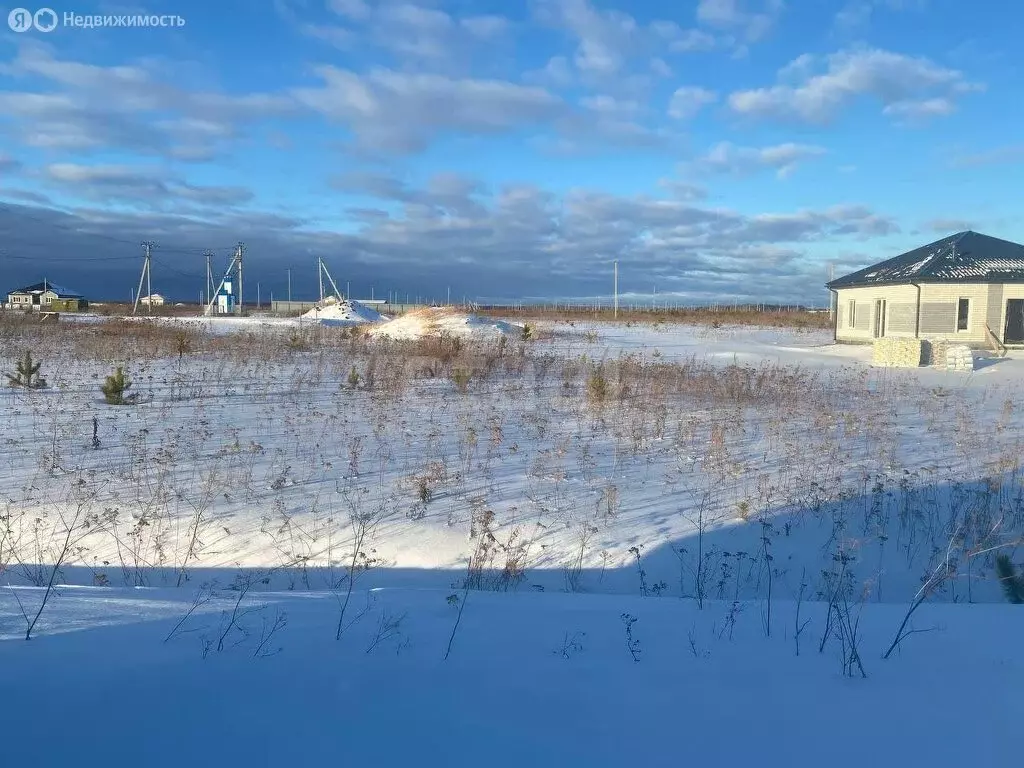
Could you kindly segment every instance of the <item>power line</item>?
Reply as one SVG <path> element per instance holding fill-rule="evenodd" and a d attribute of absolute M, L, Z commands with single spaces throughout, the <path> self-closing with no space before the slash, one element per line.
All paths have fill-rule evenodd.
<path fill-rule="evenodd" d="M 204 279 L 204 276 L 198 273 L 194 273 L 186 272 L 172 266 L 166 261 L 161 258 L 159 260 L 155 255 L 153 259 L 158 261 L 162 268 L 177 275 L 191 279 L 200 280 Z M 161 248 L 161 255 L 164 249 Z"/>

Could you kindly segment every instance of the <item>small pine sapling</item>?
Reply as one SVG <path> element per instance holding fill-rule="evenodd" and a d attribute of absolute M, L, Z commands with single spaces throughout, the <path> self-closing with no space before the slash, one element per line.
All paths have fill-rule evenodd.
<path fill-rule="evenodd" d="M 41 362 L 34 362 L 32 356 L 31 351 L 26 350 L 22 359 L 16 363 L 16 374 L 6 374 L 9 381 L 10 386 L 28 389 L 41 389 L 47 386 L 47 381 L 38 374 L 41 366 Z"/>
<path fill-rule="evenodd" d="M 358 388 L 361 378 L 359 373 L 355 365 L 353 365 L 347 377 L 347 382 L 350 389 L 354 390 Z"/>
<path fill-rule="evenodd" d="M 451 378 L 458 391 L 463 394 L 467 393 L 472 375 L 468 369 L 461 367 L 452 370 Z"/>
<path fill-rule="evenodd" d="M 136 395 L 126 395 L 127 390 L 131 388 L 132 384 L 130 380 L 124 374 L 123 368 L 119 366 L 112 375 L 107 376 L 103 385 L 101 385 L 101 390 L 105 398 L 106 403 L 112 405 L 128 405 L 135 401 Z"/>

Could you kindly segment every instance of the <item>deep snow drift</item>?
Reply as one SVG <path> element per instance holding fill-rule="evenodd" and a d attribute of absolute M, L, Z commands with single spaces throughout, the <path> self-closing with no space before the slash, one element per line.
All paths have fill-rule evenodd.
<path fill-rule="evenodd" d="M 358 325 L 382 322 L 389 319 L 371 307 L 354 300 L 345 300 L 339 301 L 333 297 L 328 297 L 324 301 L 322 306 L 315 307 L 304 313 L 301 318 L 312 320 L 318 320 L 327 324 L 339 324 Z"/>
<path fill-rule="evenodd" d="M 412 311 L 381 325 L 367 330 L 370 336 L 380 338 L 384 337 L 399 340 L 415 340 L 427 337 L 445 335 L 466 338 L 493 338 L 517 332 L 517 328 L 509 323 L 459 311 L 448 307 L 432 307 Z"/>

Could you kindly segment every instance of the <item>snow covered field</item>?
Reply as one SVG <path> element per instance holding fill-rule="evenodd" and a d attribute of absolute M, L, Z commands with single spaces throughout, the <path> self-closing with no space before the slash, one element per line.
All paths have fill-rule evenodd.
<path fill-rule="evenodd" d="M 757 604 L 744 605 L 731 637 L 724 621 L 729 607 L 654 598 L 471 592 L 448 660 L 443 659 L 457 609 L 447 604 L 445 591 L 385 590 L 373 594 L 372 610 L 339 641 L 334 640 L 335 601 L 323 593 L 263 593 L 264 615 L 245 618 L 253 634 L 244 644 L 202 655 L 204 630 L 216 642 L 217 617 L 212 612 L 190 622 L 165 643 L 192 598 L 191 590 L 92 591 L 67 589 L 53 607 L 52 622 L 69 625 L 79 615 L 83 631 L 0 645 L 5 766 L 248 766 L 336 764 L 395 766 L 592 766 L 752 765 L 861 767 L 870 765 L 945 766 L 1012 764 L 1016 751 L 1024 612 L 1005 605 L 931 605 L 925 621 L 937 631 L 911 638 L 906 652 L 883 662 L 877 656 L 901 616 L 897 606 L 870 605 L 862 620 L 868 680 L 843 678 L 832 652 L 817 653 L 824 609 L 804 605 L 807 625 L 796 657 L 791 603 L 779 604 L 772 638 L 765 638 Z M 261 631 L 279 610 L 287 613 L 287 624 L 254 659 Z M 639 662 L 627 650 L 623 613 L 633 616 Z M 401 619 L 397 633 L 377 642 L 382 617 Z"/>
<path fill-rule="evenodd" d="M 302 320 L 212 320 L 0 326 L 2 371 L 30 347 L 51 387 L 0 393 L 0 572 L 0 640 L 3 723 L 19 734 L 11 764 L 178 764 L 231 764 L 373 759 L 382 764 L 612 765 L 621 763 L 734 765 L 754 760 L 793 765 L 890 763 L 944 765 L 1008 758 L 1015 692 L 1024 680 L 1017 644 L 1024 613 L 1003 601 L 991 567 L 997 550 L 1013 555 L 1024 525 L 1020 467 L 1024 357 L 986 362 L 975 374 L 871 369 L 868 348 L 831 346 L 827 333 L 646 324 L 548 324 L 526 342 L 519 326 L 454 319 L 376 338 Z M 105 709 L 86 706 L 60 741 L 38 752 L 48 722 L 38 716 L 59 691 L 132 702 L 117 711 L 117 737 L 104 732 Z M 139 402 L 107 406 L 98 387 L 114 365 L 124 365 Z M 901 645 L 884 661 L 909 607 L 920 597 Z M 29 644 L 19 641 L 47 596 Z M 450 656 L 443 658 L 462 606 Z"/>

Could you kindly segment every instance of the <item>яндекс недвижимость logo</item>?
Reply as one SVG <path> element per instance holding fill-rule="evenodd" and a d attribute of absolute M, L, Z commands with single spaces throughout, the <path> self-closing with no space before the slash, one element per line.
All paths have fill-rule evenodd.
<path fill-rule="evenodd" d="M 77 14 L 73 12 L 63 12 L 63 26 L 81 29 L 93 29 L 117 27 L 132 28 L 166 27 L 179 28 L 185 26 L 185 18 L 176 14 L 153 15 L 145 14 Z M 52 8 L 43 8 L 33 11 L 23 8 L 15 8 L 8 13 L 8 24 L 11 30 L 21 33 L 33 30 L 46 33 L 54 31 L 61 23 L 61 19 Z"/>
<path fill-rule="evenodd" d="M 8 13 L 8 25 L 14 32 L 24 32 L 34 29 L 43 32 L 51 32 L 58 26 L 58 18 L 56 12 L 49 8 L 42 8 L 34 12 L 24 8 L 15 8 Z"/>

